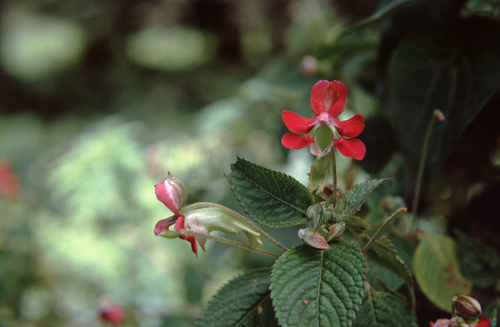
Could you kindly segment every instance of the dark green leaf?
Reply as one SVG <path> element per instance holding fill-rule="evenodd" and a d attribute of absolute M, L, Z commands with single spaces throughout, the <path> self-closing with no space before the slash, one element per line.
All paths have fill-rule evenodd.
<path fill-rule="evenodd" d="M 404 284 L 404 280 L 395 273 L 390 270 L 379 265 L 374 261 L 373 261 L 368 258 L 368 265 L 369 269 L 367 275 L 367 279 L 372 283 L 370 284 L 372 288 L 378 291 L 384 291 L 378 283 L 373 283 L 376 279 L 381 280 L 385 282 L 388 288 L 395 290 L 399 289 Z"/>
<path fill-rule="evenodd" d="M 360 208 L 368 194 L 382 183 L 390 179 L 373 179 L 358 184 L 346 192 L 338 202 L 335 207 L 334 211 L 335 215 L 343 217 L 353 215 Z"/>
<path fill-rule="evenodd" d="M 366 278 L 366 262 L 360 249 L 352 244 L 344 242 L 331 243 L 332 250 L 317 251 L 306 245 L 297 246 L 286 252 L 276 261 L 271 274 L 271 295 L 276 311 L 276 315 L 281 326 L 320 326 L 324 327 L 333 326 L 351 326 L 361 303 L 364 293 L 364 282 Z"/>
<path fill-rule="evenodd" d="M 409 303 L 404 296 L 396 293 L 382 293 L 371 291 L 370 292 L 363 304 L 357 318 L 354 323 L 353 327 L 370 327 L 374 326 L 381 327 L 398 327 L 402 326 L 409 327 L 417 327 L 416 318 L 410 307 Z"/>
<path fill-rule="evenodd" d="M 465 234 L 457 229 L 453 230 L 457 238 L 457 242 L 458 248 L 457 255 L 460 265 L 460 269 L 464 276 L 480 287 L 487 288 L 494 286 L 497 281 L 500 277 L 500 259 L 496 252 L 492 249 L 476 242 L 470 238 Z"/>
<path fill-rule="evenodd" d="M 410 34 L 403 39 L 395 51 L 388 68 L 391 100 L 391 120 L 405 150 L 416 161 L 420 158 L 425 134 L 435 109 L 440 109 L 446 117 L 445 121 L 435 123 L 431 135 L 426 163 L 426 171 L 432 176 L 439 169 L 451 152 L 455 143 L 468 125 L 496 91 L 500 84 L 500 25 L 492 20 L 480 19 L 468 19 Z"/>
<path fill-rule="evenodd" d="M 390 239 L 386 236 L 381 236 L 378 240 L 374 242 L 367 253 L 368 259 L 375 262 L 380 266 L 385 268 L 394 273 L 401 278 L 407 286 L 410 295 L 412 306 L 415 304 L 413 285 L 413 277 L 405 262 L 401 258 L 398 252 Z M 368 235 L 362 235 L 362 240 L 365 244 L 369 242 L 370 238 Z M 376 276 L 378 277 L 384 280 L 382 276 Z"/>
<path fill-rule="evenodd" d="M 407 286 L 411 288 L 413 285 L 413 279 L 411 274 L 406 264 L 400 257 L 396 249 L 389 238 L 386 236 L 381 236 L 378 240 L 374 242 L 367 253 L 369 259 L 374 261 L 381 266 L 386 268 L 390 270 L 395 273 L 403 279 Z M 371 238 L 367 235 L 362 235 L 361 239 L 365 245 Z"/>
<path fill-rule="evenodd" d="M 271 227 L 279 227 L 295 225 L 306 221 L 306 209 L 314 203 L 311 195 L 303 185 L 293 178 L 280 172 L 273 171 L 257 165 L 238 157 L 237 162 L 231 165 L 231 173 L 226 175 L 229 182 L 234 193 L 247 213 L 258 222 Z"/>
<path fill-rule="evenodd" d="M 269 294 L 269 279 L 270 273 L 269 268 L 261 268 L 246 273 L 235 278 L 219 290 L 218 292 L 210 302 L 207 309 L 203 314 L 196 322 L 196 326 L 200 327 L 211 326 L 221 327 L 238 326 L 246 327 L 261 326 L 279 326 L 274 314 Z"/>

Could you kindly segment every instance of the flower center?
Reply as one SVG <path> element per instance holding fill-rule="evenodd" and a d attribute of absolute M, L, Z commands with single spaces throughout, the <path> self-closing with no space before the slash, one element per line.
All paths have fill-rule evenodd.
<path fill-rule="evenodd" d="M 334 125 L 328 122 L 324 125 L 320 117 L 319 123 L 311 131 L 309 135 L 314 139 L 316 145 L 320 150 L 322 152 L 328 150 L 332 143 L 337 140 L 340 139 L 340 135 Z"/>
<path fill-rule="evenodd" d="M 329 146 L 331 142 L 333 134 L 331 130 L 326 126 L 320 126 L 316 131 L 314 138 L 315 142 L 318 147 L 322 152 L 326 150 Z"/>

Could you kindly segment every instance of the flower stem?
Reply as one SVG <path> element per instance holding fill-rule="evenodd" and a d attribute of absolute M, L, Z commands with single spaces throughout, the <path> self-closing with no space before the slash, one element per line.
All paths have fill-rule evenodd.
<path fill-rule="evenodd" d="M 336 198 L 337 192 L 337 182 L 336 163 L 335 149 L 333 145 L 333 148 L 331 152 L 332 171 L 333 177 L 333 192 L 331 196 L 327 199 L 325 203 L 325 207 L 329 207 L 332 203 L 334 207 L 335 206 L 337 197 Z"/>
<path fill-rule="evenodd" d="M 419 205 L 421 186 L 425 169 L 425 165 L 429 147 L 430 138 L 432 133 L 432 129 L 436 120 L 442 121 L 445 119 L 443 114 L 440 110 L 436 109 L 433 113 L 429 122 L 424 139 L 424 142 L 422 147 L 419 165 L 419 168 L 416 179 L 416 183 L 412 205 L 412 212 L 409 218 L 410 218 L 407 228 L 408 234 L 414 228 L 415 220 L 418 210 L 418 203 Z"/>
<path fill-rule="evenodd" d="M 371 238 L 369 241 L 362 250 L 362 251 L 365 255 L 366 253 L 377 239 L 378 239 L 381 234 L 389 225 L 396 218 L 407 211 L 407 208 L 403 207 L 394 212 L 382 225 L 375 233 Z"/>
<path fill-rule="evenodd" d="M 197 237 L 215 241 L 239 247 L 273 257 L 278 258 L 280 257 L 280 254 L 265 250 L 257 248 L 253 248 L 246 244 L 226 238 L 210 235 L 199 233 L 193 231 L 187 230 L 183 230 L 179 232 L 183 237 L 184 235 Z"/>
<path fill-rule="evenodd" d="M 335 148 L 333 145 L 333 148 L 331 152 L 332 169 L 333 179 L 333 204 L 335 207 L 336 203 L 337 185 L 337 176 L 336 161 Z"/>

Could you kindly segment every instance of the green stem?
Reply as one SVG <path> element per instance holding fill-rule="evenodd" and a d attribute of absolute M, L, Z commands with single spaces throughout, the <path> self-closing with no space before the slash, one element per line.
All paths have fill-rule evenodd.
<path fill-rule="evenodd" d="M 425 165 L 429 147 L 429 144 L 432 132 L 432 129 L 436 120 L 442 120 L 444 116 L 440 110 L 436 109 L 433 113 L 429 122 L 424 139 L 424 142 L 422 147 L 419 165 L 419 169 L 417 174 L 416 183 L 412 205 L 412 212 L 410 216 L 410 220 L 407 229 L 408 234 L 414 228 L 415 220 L 418 210 L 418 205 L 420 197 L 421 186 L 425 169 Z"/>
<path fill-rule="evenodd" d="M 258 248 L 253 248 L 246 244 L 226 238 L 210 235 L 199 233 L 193 231 L 187 230 L 183 230 L 178 233 L 184 236 L 184 235 L 197 237 L 215 241 L 235 246 L 249 250 L 262 254 L 278 258 L 280 257 L 280 254 Z"/>
<path fill-rule="evenodd" d="M 362 251 L 365 255 L 366 253 L 381 234 L 389 225 L 396 218 L 407 211 L 407 208 L 403 207 L 395 211 L 382 225 L 375 233 L 371 238 L 369 241 L 362 250 Z"/>
<path fill-rule="evenodd" d="M 334 146 L 331 152 L 332 171 L 333 175 L 333 192 L 331 196 L 327 198 L 326 202 L 325 203 L 325 207 L 328 208 L 332 203 L 335 207 L 336 202 L 337 184 L 336 164 L 335 150 Z"/>
<path fill-rule="evenodd" d="M 337 176 L 336 161 L 335 148 L 336 147 L 332 146 L 331 155 L 332 166 L 333 182 L 333 201 L 334 207 L 336 203 L 337 183 Z"/>

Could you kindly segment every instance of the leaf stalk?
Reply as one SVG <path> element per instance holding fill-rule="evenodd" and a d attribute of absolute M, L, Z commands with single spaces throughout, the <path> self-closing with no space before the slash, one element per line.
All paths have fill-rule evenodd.
<path fill-rule="evenodd" d="M 367 254 L 366 253 L 377 239 L 379 238 L 382 233 L 394 220 L 396 218 L 407 211 L 407 208 L 403 207 L 394 212 L 379 228 L 371 238 L 369 241 L 362 250 L 363 254 Z"/>

